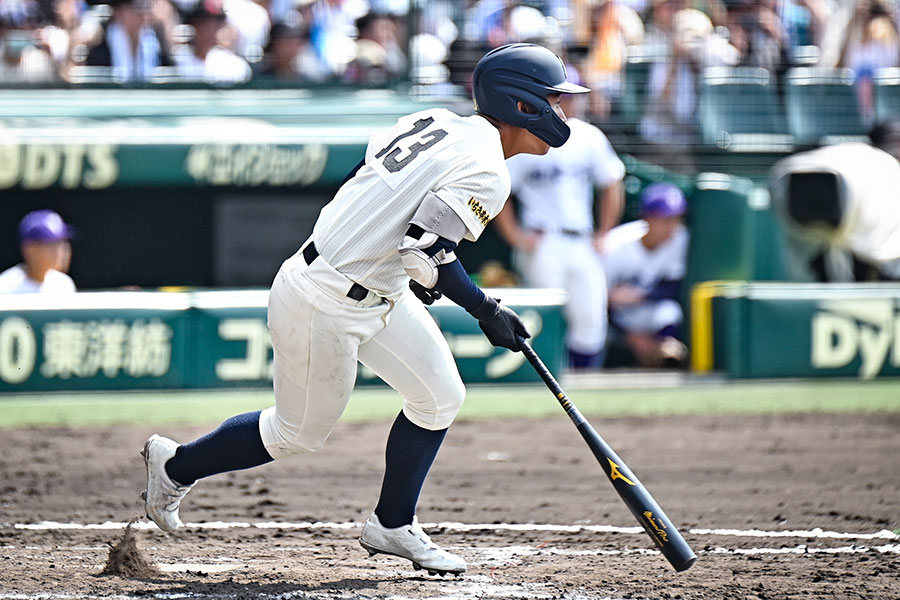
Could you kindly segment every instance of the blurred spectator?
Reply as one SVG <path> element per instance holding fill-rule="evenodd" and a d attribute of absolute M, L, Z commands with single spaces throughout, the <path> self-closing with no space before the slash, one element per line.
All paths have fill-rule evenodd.
<path fill-rule="evenodd" d="M 563 35 L 559 30 L 561 21 L 567 22 L 571 20 L 568 2 L 561 0 L 551 0 L 528 2 L 505 0 L 478 0 L 466 12 L 464 35 L 467 39 L 487 42 L 490 47 L 496 47 L 509 43 L 542 39 L 553 34 L 561 39 Z"/>
<path fill-rule="evenodd" d="M 641 195 L 641 220 L 619 226 L 609 233 L 603 259 L 609 290 L 609 312 L 611 337 L 621 336 L 640 364 L 645 367 L 682 366 L 687 356 L 686 346 L 681 342 L 683 314 L 681 306 L 681 285 L 686 269 L 688 233 L 681 221 L 687 207 L 685 198 L 678 186 L 665 182 L 649 185 Z"/>
<path fill-rule="evenodd" d="M 242 58 L 229 49 L 219 43 L 218 34 L 225 24 L 226 18 L 221 0 L 199 0 L 186 19 L 193 28 L 194 32 L 189 44 L 179 46 L 174 56 L 177 72 L 183 79 L 202 81 L 219 84 L 229 84 L 245 82 L 252 76 L 249 64 Z"/>
<path fill-rule="evenodd" d="M 450 72 L 444 62 L 448 57 L 448 50 L 446 46 L 437 36 L 427 33 L 415 34 L 410 41 L 410 48 L 411 68 L 410 75 L 413 85 L 410 94 L 417 98 L 447 99 L 465 97 L 466 93 L 464 87 L 449 82 Z"/>
<path fill-rule="evenodd" d="M 301 79 L 300 65 L 304 48 L 308 46 L 308 32 L 302 27 L 288 25 L 284 23 L 276 23 L 271 28 L 267 45 L 265 47 L 259 75 L 287 81 Z"/>
<path fill-rule="evenodd" d="M 632 9 L 619 0 L 607 0 L 594 7 L 590 14 L 594 32 L 588 54 L 583 65 L 586 83 L 592 88 L 590 113 L 595 117 L 602 119 L 610 114 L 612 103 L 620 98 L 622 91 L 622 76 L 630 47 L 639 45 L 643 42 L 644 27 L 639 15 Z"/>
<path fill-rule="evenodd" d="M 603 247 L 605 234 L 619 223 L 624 209 L 624 165 L 600 130 L 584 120 L 584 104 L 587 100 L 580 95 L 564 94 L 560 102 L 571 130 L 569 140 L 560 148 L 551 148 L 546 155 L 518 155 L 507 160 L 513 191 L 521 210 L 517 217 L 512 201 L 508 202 L 495 220 L 500 235 L 513 249 L 514 264 L 527 286 L 542 288 L 561 288 L 568 291 L 569 298 L 565 311 L 568 326 L 567 343 L 570 365 L 575 368 L 592 368 L 601 366 L 607 331 L 606 288 L 599 254 Z M 570 73 L 570 81 L 578 78 Z"/>
<path fill-rule="evenodd" d="M 774 212 L 787 229 L 790 253 L 785 259 L 797 275 L 828 282 L 841 281 L 900 280 L 900 203 L 897 196 L 900 182 L 900 120 L 890 119 L 874 126 L 869 134 L 872 143 L 842 143 L 795 154 L 777 162 L 771 169 L 770 188 Z"/>
<path fill-rule="evenodd" d="M 790 41 L 777 11 L 777 0 L 736 0 L 730 4 L 728 14 L 728 29 L 731 43 L 740 53 L 739 66 L 760 67 L 774 73 L 778 73 L 790 66 Z"/>
<path fill-rule="evenodd" d="M 422 33 L 436 36 L 448 49 L 459 36 L 460 31 L 455 21 L 458 15 L 462 14 L 464 10 L 462 6 L 454 0 L 431 0 L 422 7 L 419 19 L 420 26 L 409 33 L 413 36 Z"/>
<path fill-rule="evenodd" d="M 867 0 L 857 4 L 857 9 L 847 31 L 838 66 L 853 69 L 857 95 L 862 116 L 866 122 L 871 123 L 875 117 L 874 94 L 874 76 L 879 69 L 900 66 L 900 38 L 894 21 L 886 5 L 876 0 L 871 2 Z"/>
<path fill-rule="evenodd" d="M 0 273 L 0 293 L 70 293 L 76 291 L 75 284 L 67 274 L 71 260 L 71 246 L 72 228 L 63 221 L 59 214 L 50 210 L 38 210 L 27 213 L 20 222 L 18 231 L 23 262 Z"/>
<path fill-rule="evenodd" d="M 58 74 L 47 45 L 41 36 L 39 7 L 35 2 L 28 0 L 3 0 L 0 4 L 0 82 L 36 84 L 58 80 Z"/>
<path fill-rule="evenodd" d="M 711 21 L 705 14 L 695 9 L 681 9 L 672 16 L 671 34 L 662 29 L 658 30 L 667 40 L 665 54 L 651 65 L 644 115 L 638 127 L 643 140 L 649 143 L 648 159 L 659 164 L 665 164 L 674 170 L 695 171 L 691 149 L 697 135 L 697 85 L 700 72 L 707 67 L 736 65 L 740 58 L 738 51 L 714 31 Z"/>
<path fill-rule="evenodd" d="M 814 64 L 818 62 L 821 56 L 821 48 L 825 39 L 826 23 L 832 12 L 830 3 L 826 0 L 780 0 L 778 13 L 787 37 L 791 64 Z"/>
<path fill-rule="evenodd" d="M 319 58 L 327 67 L 331 77 L 339 77 L 343 75 L 348 66 L 357 56 L 355 39 L 358 34 L 355 21 L 368 12 L 368 4 L 363 0 L 317 0 L 308 6 L 306 14 L 309 19 L 311 40 Z M 365 55 L 365 48 L 363 54 L 371 60 L 371 54 Z"/>
<path fill-rule="evenodd" d="M 118 81 L 148 81 L 153 77 L 155 68 L 174 65 L 167 47 L 152 26 L 150 15 L 150 2 L 146 0 L 108 0 L 113 12 L 98 43 L 89 50 L 85 62 L 87 66 L 112 68 L 113 78 Z"/>
<path fill-rule="evenodd" d="M 395 77 L 404 73 L 407 67 L 407 58 L 404 51 L 402 37 L 396 20 L 387 15 L 371 12 L 356 21 L 358 31 L 357 44 L 363 41 L 369 41 L 373 42 L 383 49 L 385 58 L 384 62 L 385 68 L 391 77 Z"/>
<path fill-rule="evenodd" d="M 272 25 L 269 15 L 265 7 L 255 0 L 224 0 L 224 10 L 229 30 L 234 33 L 234 38 L 227 46 L 233 50 L 242 57 L 251 62 L 258 62 L 262 57 L 264 47 L 267 43 Z"/>
<path fill-rule="evenodd" d="M 390 16 L 374 13 L 369 13 L 356 20 L 358 35 L 356 41 L 356 53 L 354 59 L 350 62 L 344 75 L 344 80 L 355 83 L 370 84 L 382 84 L 404 75 L 407 67 L 407 60 L 403 50 L 396 22 Z"/>

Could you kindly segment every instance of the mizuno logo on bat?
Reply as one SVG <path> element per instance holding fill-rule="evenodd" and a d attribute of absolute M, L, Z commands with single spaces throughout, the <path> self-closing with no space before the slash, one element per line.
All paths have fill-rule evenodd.
<path fill-rule="evenodd" d="M 632 486 L 637 485 L 619 472 L 619 466 L 611 460 L 612 459 L 607 458 L 611 468 L 610 475 L 611 480 L 621 479 L 628 484 Z"/>

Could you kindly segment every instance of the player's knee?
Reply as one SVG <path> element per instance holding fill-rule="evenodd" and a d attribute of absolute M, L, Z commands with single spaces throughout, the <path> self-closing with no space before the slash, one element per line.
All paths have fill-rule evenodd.
<path fill-rule="evenodd" d="M 260 418 L 260 432 L 265 448 L 274 459 L 278 459 L 297 454 L 314 453 L 324 446 L 327 436 L 311 436 L 304 432 L 300 426 L 289 422 L 280 417 L 273 406 L 262 412 Z"/>
<path fill-rule="evenodd" d="M 680 305 L 677 301 L 667 299 L 659 302 L 654 311 L 652 317 L 652 323 L 655 330 L 661 329 L 667 326 L 679 326 L 683 320 L 683 313 Z"/>
<path fill-rule="evenodd" d="M 450 426 L 464 403 L 466 391 L 461 379 L 455 378 L 445 382 L 439 390 L 434 390 L 422 398 L 408 398 L 404 406 L 404 413 L 410 421 L 421 427 L 431 430 L 437 430 L 444 429 Z"/>
<path fill-rule="evenodd" d="M 462 407 L 465 400 L 466 390 L 464 385 L 461 380 L 456 380 L 451 390 L 448 391 L 446 399 L 442 404 L 442 412 L 451 422 L 456 416 Z"/>

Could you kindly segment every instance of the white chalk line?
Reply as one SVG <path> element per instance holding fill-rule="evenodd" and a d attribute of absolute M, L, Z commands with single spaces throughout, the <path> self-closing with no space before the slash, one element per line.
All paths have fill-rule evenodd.
<path fill-rule="evenodd" d="M 451 531 L 532 531 L 539 532 L 644 534 L 643 528 L 597 525 L 509 524 L 468 524 L 456 522 L 422 523 L 425 529 Z M 756 529 L 690 529 L 688 533 L 702 536 L 868 540 L 900 540 L 899 536 L 888 530 L 871 533 L 861 533 L 826 531 L 818 528 L 807 530 L 793 530 L 771 531 Z M 900 554 L 900 543 L 868 546 L 855 544 L 831 548 L 817 548 L 802 544 L 791 547 L 771 548 L 731 548 L 717 547 L 700 552 L 708 554 L 758 555 L 763 554 L 825 554 L 874 552 Z M 507 560 L 514 555 L 552 554 L 570 556 L 603 555 L 660 554 L 658 550 L 645 548 L 600 550 L 596 549 L 572 550 L 549 547 L 532 547 L 513 546 L 500 548 L 486 547 L 475 547 L 473 551 L 487 555 L 494 555 L 497 560 Z M 291 530 L 342 529 L 360 529 L 363 523 L 355 522 L 308 522 L 217 522 L 187 523 L 184 527 L 196 529 L 219 530 L 237 528 L 278 529 Z M 15 529 L 52 531 L 69 530 L 121 530 L 129 524 L 123 522 L 83 523 L 43 521 L 35 523 L 14 524 Z M 149 521 L 132 522 L 132 528 L 143 530 L 159 529 L 155 524 Z"/>
<path fill-rule="evenodd" d="M 472 531 L 508 531 L 570 533 L 597 533 L 644 534 L 643 528 L 635 526 L 631 527 L 603 525 L 516 524 L 512 523 L 488 524 L 474 524 L 455 522 L 422 523 L 424 529 L 438 529 L 457 532 Z M 800 538 L 874 540 L 900 540 L 900 536 L 888 530 L 869 533 L 826 531 L 820 528 L 802 530 L 718 529 L 696 528 L 687 530 L 691 534 L 701 536 L 752 537 L 765 538 Z M 362 527 L 361 522 L 235 522 L 215 522 L 187 523 L 186 528 L 215 530 L 220 529 L 245 528 L 299 530 L 334 529 L 358 529 Z M 66 530 L 108 530 L 123 529 L 129 523 L 108 521 L 101 523 L 86 523 L 43 521 L 34 523 L 14 523 L 14 529 L 55 531 Z M 159 529 L 153 522 L 143 520 L 132 523 L 132 528 L 142 530 Z"/>
<path fill-rule="evenodd" d="M 900 537 L 887 530 L 871 533 L 833 532 L 817 528 L 809 530 L 768 531 L 756 529 L 691 529 L 689 533 L 706 536 L 781 538 L 812 538 L 866 540 L 889 540 L 897 542 L 878 545 L 853 544 L 829 548 L 819 548 L 801 544 L 777 548 L 728 548 L 713 545 L 697 552 L 702 555 L 823 555 L 867 553 L 900 554 Z M 451 550 L 466 554 L 471 561 L 504 570 L 514 568 L 528 557 L 543 556 L 583 557 L 587 556 L 660 555 L 658 550 L 645 548 L 601 549 L 580 549 L 558 548 L 548 543 L 535 546 L 447 546 Z M 558 590 L 535 583 L 508 585 L 487 577 L 473 574 L 462 580 L 442 583 L 445 595 L 431 597 L 427 600 L 480 600 L 497 599 L 547 600 L 558 597 Z M 643 534 L 642 528 L 604 525 L 500 524 L 469 524 L 442 522 L 422 524 L 427 529 L 442 529 L 446 531 L 522 531 L 574 533 L 585 532 L 633 534 Z M 187 528 L 206 529 L 246 528 L 302 530 L 329 529 L 359 529 L 363 523 L 307 522 L 209 522 L 187 524 Z M 38 523 L 15 524 L 15 529 L 52 531 L 67 530 L 121 530 L 128 524 L 123 522 L 83 523 L 43 521 Z M 187 572 L 224 573 L 246 565 L 233 559 L 208 562 L 183 562 L 156 565 L 162 570 L 171 573 Z M 55 593 L 24 594 L 0 590 L 0 600 L 73 600 L 82 598 L 92 600 L 139 600 L 129 595 L 91 596 Z M 317 597 L 306 592 L 287 592 L 277 594 L 281 600 L 309 600 Z M 149 596 L 161 600 L 189 600 L 193 595 L 161 592 Z M 156 525 L 146 520 L 131 524 L 135 528 L 145 530 L 157 529 Z M 233 600 L 234 594 L 208 595 L 203 597 Z M 329 594 L 328 600 L 355 597 Z M 391 596 L 389 600 L 418 600 L 399 596 Z M 47 555 L 37 553 L 32 558 L 38 562 Z M 573 600 L 588 600 L 577 594 L 567 597 Z M 595 600 L 622 600 L 613 596 Z M 28 549 L 40 551 L 40 547 L 28 545 Z M 7 543 L 0 548 L 14 547 Z M 84 550 L 95 548 L 86 546 Z"/>

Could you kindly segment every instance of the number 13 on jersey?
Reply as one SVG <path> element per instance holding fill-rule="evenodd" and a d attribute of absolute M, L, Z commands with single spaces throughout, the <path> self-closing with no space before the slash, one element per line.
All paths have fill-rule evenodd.
<path fill-rule="evenodd" d="M 435 119 L 430 116 L 416 120 L 412 127 L 399 133 L 391 141 L 375 154 L 372 165 L 392 188 L 396 188 L 416 167 L 405 169 L 413 163 L 419 164 L 423 163 L 422 153 L 434 147 L 448 136 L 448 131 L 434 126 Z M 395 131 L 400 127 L 394 127 Z"/>

